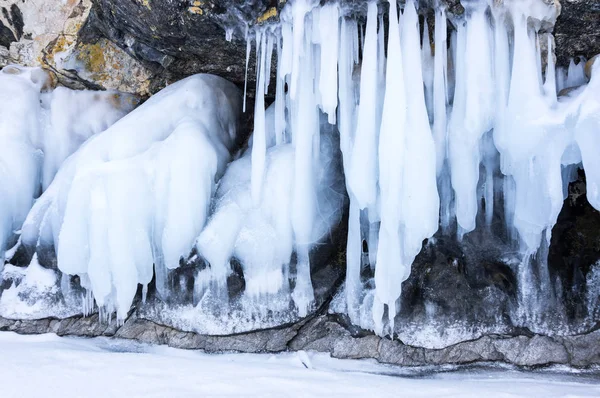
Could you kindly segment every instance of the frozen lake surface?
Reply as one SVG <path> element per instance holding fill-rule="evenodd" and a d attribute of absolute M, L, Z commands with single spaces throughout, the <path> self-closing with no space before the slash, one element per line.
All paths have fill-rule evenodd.
<path fill-rule="evenodd" d="M 507 367 L 485 367 L 401 368 L 382 365 L 372 361 L 337 360 L 323 354 L 301 352 L 277 354 L 227 354 L 217 355 L 105 338 L 86 339 L 78 338 L 63 338 L 52 335 L 25 336 L 5 332 L 0 334 L 0 396 L 8 398 L 44 397 L 162 397 L 237 396 L 281 396 L 456 397 L 600 397 L 600 373 L 592 371 L 579 372 L 564 368 L 555 368 L 532 372 L 523 372 Z"/>

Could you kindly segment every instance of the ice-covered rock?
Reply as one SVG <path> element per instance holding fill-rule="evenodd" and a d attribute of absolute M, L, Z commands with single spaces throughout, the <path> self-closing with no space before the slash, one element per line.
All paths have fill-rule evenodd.
<path fill-rule="evenodd" d="M 124 319 L 139 285 L 147 286 L 156 271 L 158 291 L 167 296 L 167 270 L 179 267 L 180 258 L 187 256 L 204 225 L 215 184 L 229 162 L 238 130 L 238 119 L 241 108 L 241 97 L 236 87 L 223 79 L 212 75 L 196 75 L 169 86 L 104 132 L 89 139 L 76 154 L 69 158 L 29 214 L 23 226 L 22 243 L 41 252 L 56 250 L 58 269 L 67 274 L 80 276 L 81 286 L 92 292 L 97 305 L 110 313 L 116 309 L 118 319 Z"/>
<path fill-rule="evenodd" d="M 54 75 L 40 68 L 30 68 L 11 65 L 2 69 L 0 73 L 0 139 L 2 150 L 0 162 L 0 196 L 2 203 L 0 213 L 0 270 L 4 262 L 4 252 L 8 246 L 15 243 L 16 235 L 13 231 L 18 231 L 40 190 L 46 188 L 63 161 L 77 149 L 87 138 L 104 130 L 132 109 L 138 103 L 135 97 L 113 92 L 76 91 L 61 87 L 52 90 L 56 82 Z"/>
<path fill-rule="evenodd" d="M 272 105 L 267 111 L 267 120 L 266 141 L 272 143 L 266 152 L 263 193 L 257 206 L 253 203 L 251 191 L 251 149 L 247 150 L 244 156 L 230 164 L 218 187 L 214 201 L 214 210 L 206 227 L 199 236 L 196 245 L 198 252 L 210 265 L 196 276 L 196 295 L 199 302 L 209 289 L 220 289 L 219 297 L 227 297 L 227 278 L 232 272 L 231 262 L 234 258 L 241 264 L 245 283 L 243 300 L 258 302 L 267 309 L 275 309 L 276 298 L 283 295 L 283 305 L 287 308 L 290 298 L 296 298 L 298 289 L 311 288 L 301 296 L 310 298 L 308 302 L 294 300 L 300 316 L 306 315 L 312 304 L 314 296 L 311 283 L 309 287 L 298 285 L 298 278 L 291 269 L 299 259 L 293 255 L 302 244 L 310 251 L 320 244 L 330 243 L 343 214 L 346 199 L 337 131 L 334 126 L 327 124 L 325 115 L 321 116 L 319 147 L 314 156 L 312 172 L 315 185 L 313 196 L 314 209 L 305 217 L 312 217 L 312 229 L 307 241 L 301 241 L 299 236 L 294 233 L 292 218 L 295 181 L 296 153 L 292 143 L 274 145 L 275 129 L 272 120 L 274 114 Z"/>

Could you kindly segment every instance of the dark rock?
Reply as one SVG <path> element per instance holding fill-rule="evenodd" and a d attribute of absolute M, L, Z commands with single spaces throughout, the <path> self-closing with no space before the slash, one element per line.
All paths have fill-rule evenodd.
<path fill-rule="evenodd" d="M 558 63 L 564 66 L 567 66 L 571 57 L 582 55 L 588 58 L 600 53 L 600 3 L 596 0 L 561 0 L 562 10 L 561 14 L 557 21 L 554 32 L 557 50 L 556 52 Z"/>
<path fill-rule="evenodd" d="M 209 352 L 230 351 L 256 353 L 307 350 L 330 353 L 333 357 L 348 359 L 375 359 L 382 363 L 406 366 L 420 366 L 450 364 L 463 365 L 484 362 L 498 361 L 524 367 L 534 367 L 561 364 L 582 368 L 600 364 L 600 330 L 580 335 L 553 338 L 539 335 L 525 336 L 488 335 L 474 340 L 463 342 L 439 349 L 429 349 L 407 345 L 398 340 L 378 337 L 372 334 L 354 338 L 335 316 L 323 315 L 285 327 L 225 336 L 213 336 L 181 331 L 143 319 L 134 314 L 127 319 L 123 326 L 101 323 L 97 314 L 87 318 L 75 317 L 61 320 L 53 319 L 32 320 L 28 321 L 0 318 L 0 331 L 11 331 L 23 334 L 56 333 L 61 336 L 70 335 L 90 337 L 103 336 L 130 339 L 149 344 L 163 344 L 182 349 L 199 349 Z"/>
<path fill-rule="evenodd" d="M 3 15 L 3 21 L 7 22 L 9 26 L 0 21 L 0 46 L 10 47 L 10 43 L 17 41 L 23 36 L 23 30 L 24 24 L 22 12 L 16 4 L 12 4 L 10 8 L 2 7 L 1 11 Z"/>
<path fill-rule="evenodd" d="M 558 283 L 557 290 L 563 294 L 558 298 L 565 308 L 567 316 L 580 322 L 588 315 L 588 306 L 586 302 L 587 284 L 587 278 L 591 268 L 600 258 L 600 212 L 593 208 L 589 203 L 586 196 L 585 176 L 583 170 L 579 170 L 579 179 L 570 184 L 568 197 L 564 203 L 556 224 L 552 231 L 552 238 L 549 250 L 548 265 L 552 279 Z"/>
<path fill-rule="evenodd" d="M 257 23 L 269 9 L 271 1 L 240 2 L 227 0 L 223 1 L 214 0 L 201 2 L 184 0 L 172 1 L 149 0 L 143 1 L 94 0 L 94 6 L 85 27 L 81 31 L 81 41 L 93 41 L 102 36 L 114 42 L 157 74 L 151 91 L 156 91 L 166 84 L 196 73 L 212 73 L 217 74 L 243 87 L 245 79 L 246 42 L 242 36 L 245 32 L 240 28 L 246 21 L 250 24 Z M 255 87 L 255 63 L 254 56 L 249 65 L 248 75 L 249 85 Z M 227 41 L 224 26 L 236 27 L 234 40 Z"/>

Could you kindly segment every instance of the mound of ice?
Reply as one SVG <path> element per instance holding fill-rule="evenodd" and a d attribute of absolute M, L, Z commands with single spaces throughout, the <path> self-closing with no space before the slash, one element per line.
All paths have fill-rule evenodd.
<path fill-rule="evenodd" d="M 261 199 L 258 205 L 254 205 L 252 198 L 251 167 L 251 149 L 247 150 L 244 156 L 230 164 L 218 187 L 215 197 L 214 210 L 207 225 L 197 240 L 197 251 L 211 266 L 200 272 L 196 280 L 196 295 L 200 301 L 209 287 L 227 292 L 227 278 L 232 271 L 230 261 L 234 258 L 241 264 L 245 283 L 244 298 L 265 303 L 269 309 L 277 294 L 289 294 L 291 290 L 289 280 L 295 280 L 292 296 L 301 317 L 307 314 L 312 301 L 303 299 L 313 297 L 312 284 L 298 284 L 298 278 L 289 271 L 293 255 L 301 244 L 312 250 L 317 244 L 328 241 L 330 232 L 340 223 L 345 203 L 344 183 L 337 131 L 334 126 L 328 124 L 326 115 L 321 115 L 320 147 L 314 158 L 312 172 L 316 189 L 312 193 L 315 208 L 305 217 L 313 217 L 311 234 L 308 242 L 301 241 L 294 231 L 292 223 L 295 180 L 296 154 L 294 145 L 290 143 L 275 145 L 274 104 L 266 112 L 266 141 L 268 145 Z"/>
<path fill-rule="evenodd" d="M 109 314 L 116 309 L 118 320 L 124 320 L 139 284 L 146 286 L 152 278 L 155 267 L 158 293 L 166 296 L 167 270 L 179 267 L 180 257 L 187 256 L 204 225 L 215 183 L 223 173 L 235 141 L 241 107 L 241 97 L 236 87 L 223 79 L 210 75 L 196 75 L 167 87 L 104 132 L 91 138 L 63 164 L 53 181 L 29 213 L 22 229 L 22 243 L 41 252 L 56 250 L 59 270 L 70 275 L 79 275 L 82 286 L 92 293 L 97 305 Z"/>
<path fill-rule="evenodd" d="M 0 203 L 0 270 L 4 262 L 4 252 L 16 239 L 15 230 L 19 230 L 41 188 L 46 188 L 62 162 L 82 144 L 89 137 L 102 131 L 132 109 L 137 103 L 133 96 L 110 92 L 76 91 L 61 87 L 51 90 L 54 83 L 53 76 L 41 68 L 29 68 L 11 65 L 2 69 L 0 73 Z"/>
<path fill-rule="evenodd" d="M 64 160 L 73 153 L 90 137 L 105 130 L 135 108 L 140 100 L 134 95 L 111 91 L 72 90 L 64 87 L 58 87 L 51 92 L 42 95 L 42 111 L 46 119 L 42 126 L 43 130 L 41 147 L 44 153 L 44 159 L 42 181 L 43 190 L 49 186 Z"/>

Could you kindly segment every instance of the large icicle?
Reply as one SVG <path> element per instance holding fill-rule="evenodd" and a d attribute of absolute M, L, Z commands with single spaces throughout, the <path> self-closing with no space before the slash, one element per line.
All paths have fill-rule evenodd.
<path fill-rule="evenodd" d="M 338 71 L 337 67 L 338 63 L 339 39 L 339 6 L 335 3 L 331 3 L 323 6 L 320 11 L 319 21 L 320 43 L 321 47 L 319 88 L 321 99 L 323 112 L 328 115 L 328 120 L 330 124 L 335 124 L 336 120 L 336 112 L 338 101 L 338 81 L 337 77 Z"/>
<path fill-rule="evenodd" d="M 8 243 L 13 244 L 16 237 L 15 231 L 19 230 L 40 189 L 46 189 L 54 177 L 61 164 L 90 137 L 104 130 L 132 109 L 138 102 L 134 96 L 113 91 L 97 92 L 82 90 L 73 90 L 62 87 L 51 90 L 54 80 L 50 74 L 40 68 L 28 68 L 10 65 L 0 71 L 0 100 L 2 104 L 2 111 L 0 115 L 0 144 L 2 154 L 0 160 L 0 269 L 4 262 L 4 251 Z"/>
<path fill-rule="evenodd" d="M 375 206 L 377 201 L 377 148 L 379 123 L 377 119 L 378 87 L 377 42 L 377 4 L 372 1 L 368 6 L 367 25 L 365 39 L 365 44 L 361 69 L 360 92 L 360 103 L 358 107 L 358 117 L 352 153 L 347 171 L 349 191 L 355 198 L 360 209 L 366 209 Z"/>
<path fill-rule="evenodd" d="M 433 108 L 433 123 L 432 132 L 435 140 L 436 150 L 436 167 L 438 179 L 438 188 L 440 196 L 440 220 L 441 226 L 444 230 L 449 227 L 452 213 L 452 193 L 450 177 L 447 160 L 448 147 L 447 114 L 448 103 L 447 86 L 448 64 L 447 41 L 447 22 L 445 9 L 441 8 L 435 12 L 435 31 L 434 35 L 436 46 L 436 50 L 434 55 L 432 104 Z"/>
<path fill-rule="evenodd" d="M 402 222 L 403 177 L 405 168 L 406 134 L 407 103 L 400 36 L 395 0 L 390 0 L 387 64 L 386 92 L 384 102 L 379 144 L 379 181 L 381 192 L 381 224 L 375 272 L 376 291 L 373 312 L 376 332 L 381 335 L 383 331 L 383 305 L 388 305 L 390 323 L 396 314 L 395 303 L 400 296 L 402 282 L 405 278 L 406 271 L 402 256 L 402 238 L 401 234 Z"/>
<path fill-rule="evenodd" d="M 480 161 L 479 142 L 484 133 L 492 129 L 494 114 L 494 86 L 493 82 L 490 31 L 487 21 L 486 4 L 470 4 L 466 12 L 470 14 L 466 23 L 458 25 L 458 38 L 456 75 L 456 90 L 453 109 L 449 127 L 449 148 L 452 183 L 456 197 L 456 214 L 460 235 L 475 229 L 475 221 L 478 208 L 477 199 L 477 186 L 479 178 L 479 167 Z"/>
<path fill-rule="evenodd" d="M 341 23 L 340 52 L 338 62 L 339 88 L 338 127 L 340 134 L 340 145 L 343 155 L 344 169 L 347 170 L 351 158 L 354 139 L 354 132 L 356 113 L 356 93 L 357 85 L 354 80 L 354 69 L 358 47 L 358 27 L 356 21 L 343 18 Z M 348 313 L 352 322 L 359 324 L 359 308 L 362 291 L 360 278 L 361 262 L 360 210 L 355 200 L 350 194 L 350 204 L 346 258 L 346 290 Z"/>

